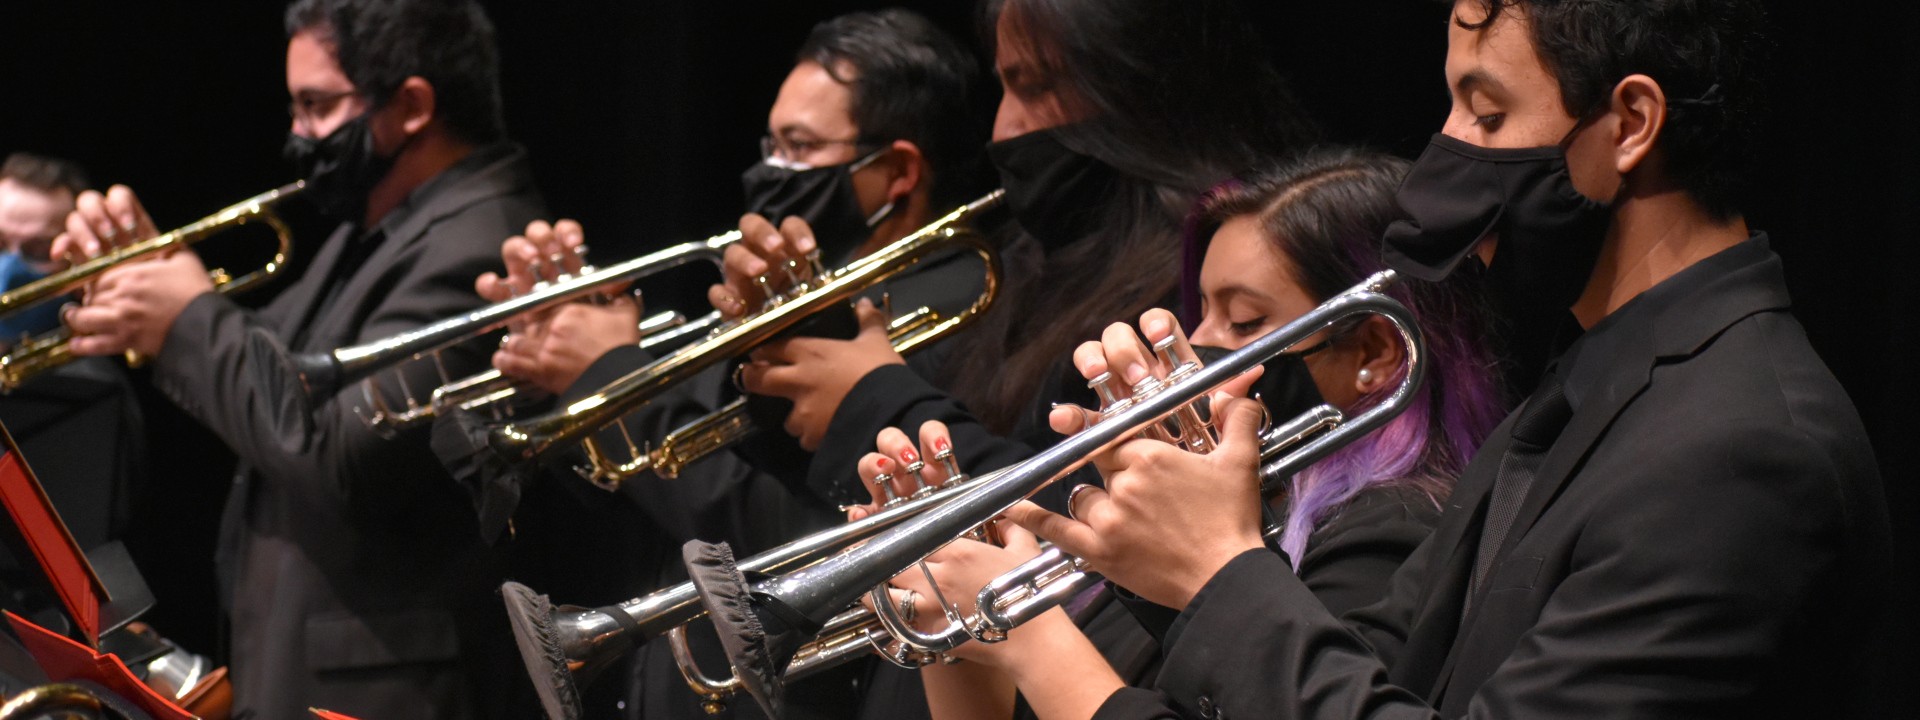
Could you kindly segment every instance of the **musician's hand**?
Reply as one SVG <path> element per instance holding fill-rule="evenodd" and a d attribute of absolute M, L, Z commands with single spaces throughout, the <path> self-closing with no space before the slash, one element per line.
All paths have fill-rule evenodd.
<path fill-rule="evenodd" d="M 925 571 L 916 565 L 891 580 L 895 605 L 908 598 L 914 601 L 917 628 L 927 632 L 941 628 L 948 622 L 926 577 L 930 573 L 940 590 L 964 618 L 977 612 L 975 601 L 980 590 L 998 577 L 1041 553 L 1034 535 L 1006 522 L 1006 547 L 964 539 L 956 540 L 927 558 Z M 1046 656 L 1047 623 L 1058 623 L 1069 631 L 1077 632 L 1063 610 L 1055 608 L 1011 631 L 1007 640 L 999 643 L 965 643 L 949 653 L 956 657 L 1007 669 L 1021 661 Z"/>
<path fill-rule="evenodd" d="M 507 336 L 493 358 L 493 365 L 505 375 L 531 383 L 550 393 L 560 394 L 575 383 L 589 366 L 611 349 L 639 342 L 638 319 L 641 311 L 638 303 L 627 296 L 618 296 L 604 305 L 569 303 L 562 305 L 544 317 Z"/>
<path fill-rule="evenodd" d="M 802 447 L 811 451 L 818 447 L 840 403 L 860 379 L 879 367 L 890 364 L 904 364 L 904 358 L 894 350 L 888 337 L 889 320 L 884 312 L 863 298 L 854 307 L 861 331 L 852 339 L 844 340 L 809 337 L 795 337 L 765 345 L 755 350 L 749 363 L 741 371 L 742 386 L 750 393 L 786 398 L 795 405 L 785 424 L 785 430 L 798 439 Z"/>
<path fill-rule="evenodd" d="M 847 507 L 848 521 L 856 521 L 880 511 L 889 497 L 908 497 L 920 488 L 913 476 L 905 469 L 917 461 L 923 461 L 925 466 L 921 471 L 921 477 L 927 486 L 937 488 L 950 479 L 943 463 L 935 459 L 939 454 L 952 448 L 947 426 L 939 421 L 928 421 L 921 426 L 918 447 L 898 428 L 885 428 L 878 434 L 876 444 L 878 452 L 866 454 L 857 465 L 857 472 L 863 485 L 870 493 L 872 504 Z M 893 479 L 886 489 L 876 480 L 883 474 Z"/>
<path fill-rule="evenodd" d="M 818 248 L 812 230 L 800 217 L 787 217 L 777 228 L 765 217 L 752 213 L 742 216 L 739 227 L 743 239 L 724 250 L 723 282 L 709 287 L 709 302 L 726 318 L 736 318 L 762 306 L 769 294 L 785 291 L 795 279 L 805 280 L 812 275 L 808 256 Z"/>
<path fill-rule="evenodd" d="M 1106 489 L 1092 488 L 1077 493 L 1069 505 L 1074 518 L 1057 515 L 1027 501 L 1007 513 L 1009 518 L 1089 562 L 1091 567 L 1113 581 L 1158 604 L 1180 610 L 1223 565 L 1246 549 L 1261 547 L 1261 499 L 1258 487 L 1259 430 L 1264 414 L 1256 401 L 1218 392 L 1211 398 L 1221 439 L 1215 451 L 1201 456 L 1156 440 L 1134 439 L 1095 459 L 1106 479 Z"/>
<path fill-rule="evenodd" d="M 66 219 L 66 232 L 56 238 L 50 252 L 53 258 L 76 262 L 96 257 L 110 250 L 159 235 L 153 221 L 130 188 L 123 185 L 113 185 L 105 194 L 90 190 L 80 193 L 75 199 L 75 208 Z"/>
<path fill-rule="evenodd" d="M 158 354 L 175 319 L 194 298 L 214 288 L 200 259 L 192 251 L 179 251 L 165 257 L 122 265 L 102 274 L 86 296 L 84 305 L 72 308 L 64 314 L 66 322 L 75 334 L 71 347 L 76 355 L 109 355 L 131 350 L 149 356 Z"/>
<path fill-rule="evenodd" d="M 1090 717 L 1123 683 L 1104 658 L 1061 608 L 1055 607 L 1010 630 L 1005 641 L 996 644 L 967 641 L 948 653 L 957 658 L 1002 670 L 1013 680 L 1039 717 Z M 979 587 L 1039 552 L 1031 537 L 1016 528 L 1007 528 L 1011 550 L 960 539 L 928 559 L 930 571 L 949 600 L 959 605 L 960 612 L 971 613 Z M 924 574 L 915 568 L 895 578 L 888 597 L 895 605 L 910 600 L 921 630 L 932 630 L 946 623 L 945 615 L 936 604 Z"/>
<path fill-rule="evenodd" d="M 508 272 L 503 276 L 490 271 L 476 279 L 476 292 L 490 302 L 498 303 L 531 291 L 537 282 L 557 280 L 561 274 L 578 275 L 583 265 L 584 230 L 578 221 L 563 219 L 551 224 L 540 220 L 529 224 L 524 235 L 513 236 L 503 241 L 501 249 L 502 262 Z"/>
<path fill-rule="evenodd" d="M 1071 357 L 1076 368 L 1089 382 L 1107 373 L 1106 387 L 1117 398 L 1130 397 L 1134 384 L 1150 375 L 1164 380 L 1172 369 L 1149 349 L 1150 345 L 1172 335 L 1178 336 L 1183 345 L 1187 340 L 1172 312 L 1162 309 L 1150 309 L 1143 314 L 1139 324 L 1145 341 L 1124 323 L 1114 323 L 1105 330 L 1101 340 L 1082 343 Z M 1099 418 L 1099 412 L 1070 404 L 1063 404 L 1053 408 L 1049 415 L 1049 425 L 1057 432 L 1067 435 L 1077 433 Z M 1257 367 L 1227 382 L 1219 390 L 1238 396 L 1243 395 L 1262 374 L 1264 369 Z"/>

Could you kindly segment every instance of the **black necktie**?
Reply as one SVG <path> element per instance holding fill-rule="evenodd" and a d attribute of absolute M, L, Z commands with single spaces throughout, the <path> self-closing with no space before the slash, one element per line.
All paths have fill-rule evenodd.
<path fill-rule="evenodd" d="M 1547 450 L 1567 424 L 1571 413 L 1557 369 L 1550 367 L 1520 413 L 1512 428 L 1512 441 L 1499 465 L 1476 557 L 1466 606 L 1470 607 L 1515 521 Z"/>

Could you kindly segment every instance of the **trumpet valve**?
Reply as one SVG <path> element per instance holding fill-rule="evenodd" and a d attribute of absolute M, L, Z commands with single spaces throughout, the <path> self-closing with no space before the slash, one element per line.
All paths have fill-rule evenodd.
<path fill-rule="evenodd" d="M 903 501 L 895 492 L 892 485 L 894 477 L 891 473 L 882 472 L 873 479 L 873 484 L 881 490 L 884 498 L 883 507 L 893 507 Z"/>
<path fill-rule="evenodd" d="M 940 462 L 947 475 L 947 480 L 942 484 L 942 488 L 954 486 L 965 482 L 970 478 L 959 467 L 955 456 L 950 446 L 937 449 L 934 459 Z"/>
<path fill-rule="evenodd" d="M 925 463 L 916 459 L 905 466 L 905 471 L 913 477 L 916 489 L 911 495 L 911 499 L 919 499 L 931 494 L 935 489 L 925 481 L 924 475 Z"/>

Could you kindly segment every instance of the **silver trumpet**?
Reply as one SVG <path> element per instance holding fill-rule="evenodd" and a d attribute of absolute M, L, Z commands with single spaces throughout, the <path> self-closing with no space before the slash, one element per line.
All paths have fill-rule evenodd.
<path fill-rule="evenodd" d="M 1378 273 L 1292 322 L 1203 368 L 1183 346 L 1165 342 L 1154 348 L 1174 368 L 1165 379 L 1149 377 L 1122 398 L 1109 377 L 1092 384 L 1102 395 L 1101 421 L 1024 462 L 969 481 L 953 469 L 950 482 L 891 500 L 878 515 L 814 534 L 738 563 L 747 576 L 788 572 L 750 586 L 761 623 L 784 622 L 777 617 L 802 618 L 813 625 L 814 641 L 769 649 L 772 667 L 755 667 L 736 657 L 733 677 L 716 681 L 683 662 L 687 681 L 712 709 L 743 689 L 765 705 L 777 704 L 782 682 L 872 651 L 905 666 L 926 664 L 967 640 L 998 641 L 1012 628 L 1046 611 L 1100 579 L 1082 561 L 1053 548 L 981 589 L 973 617 L 962 616 L 951 602 L 936 597 L 948 620 L 946 628 L 920 632 L 886 600 L 885 583 L 957 537 L 969 535 L 1025 497 L 1083 465 L 1090 456 L 1141 435 L 1176 441 L 1188 448 L 1210 448 L 1212 439 L 1193 403 L 1223 383 L 1343 320 L 1366 314 L 1381 315 L 1394 325 L 1405 347 L 1407 367 L 1399 385 L 1378 404 L 1351 417 L 1325 404 L 1262 431 L 1262 494 L 1271 498 L 1289 477 L 1391 420 L 1412 402 L 1426 374 L 1424 344 L 1406 308 L 1382 292 L 1398 279 L 1390 270 Z M 631 648 L 706 613 L 690 581 L 607 609 L 554 608 L 546 598 L 512 582 L 503 588 L 524 660 L 551 718 L 579 718 L 578 687 Z M 855 603 L 863 594 L 873 595 L 875 612 Z M 782 613 L 766 613 L 765 603 L 784 604 Z M 950 450 L 935 460 L 951 465 Z"/>
<path fill-rule="evenodd" d="M 569 302 L 597 297 L 652 274 L 702 260 L 720 267 L 725 247 L 741 237 L 735 230 L 700 241 L 683 243 L 600 269 L 584 265 L 578 275 L 561 274 L 556 280 L 539 282 L 531 292 L 451 318 L 365 344 L 294 356 L 310 395 L 325 398 L 354 382 L 367 382 L 367 410 L 360 417 L 377 432 L 389 434 L 434 417 L 438 412 L 454 407 L 474 408 L 506 399 L 519 391 L 496 373 L 483 373 L 462 379 L 450 378 L 439 358 L 442 350 L 508 325 L 517 318 Z M 396 374 L 405 406 L 393 408 L 370 382 L 374 376 L 408 362 L 431 358 L 441 385 L 424 400 L 409 387 L 402 372 Z M 668 313 L 649 317 L 641 326 L 644 346 L 650 342 L 656 345 L 706 332 L 720 321 L 716 312 L 690 322 L 680 315 Z M 553 257 L 553 264 L 560 268 L 565 257 Z"/>
<path fill-rule="evenodd" d="M 1396 326 L 1407 352 L 1408 371 L 1387 399 L 1330 430 L 1312 436 L 1260 467 L 1264 481 L 1291 476 L 1388 421 L 1410 403 L 1425 376 L 1424 348 L 1409 310 L 1381 292 L 1398 277 L 1388 270 L 1331 299 L 1301 317 L 1206 366 L 1172 374 L 1165 380 L 1145 379 L 1101 421 L 991 479 L 975 482 L 966 494 L 934 507 L 858 546 L 791 573 L 756 582 L 742 588 L 759 623 L 753 627 L 726 613 L 714 618 L 721 630 L 765 646 L 764 656 L 731 658 L 740 684 L 774 717 L 781 711 L 784 685 L 781 672 L 802 643 L 778 641 L 796 634 L 777 632 L 782 629 L 815 630 L 893 577 L 923 561 L 927 555 L 1002 513 L 1034 492 L 1087 463 L 1091 457 L 1147 430 L 1185 423 L 1193 401 L 1340 320 L 1364 314 L 1380 315 Z M 920 649 L 942 652 L 969 640 L 996 640 L 994 633 L 980 631 L 975 624 L 954 618 L 947 628 L 929 633 L 914 631 L 902 640 Z"/>
<path fill-rule="evenodd" d="M 706 614 L 694 584 L 685 582 L 609 607 L 554 606 L 548 598 L 519 583 L 507 582 L 502 587 L 517 645 L 547 712 L 554 718 L 578 718 L 582 712 L 577 687 L 591 683 L 605 668 L 642 643 L 667 634 Z M 741 571 L 755 574 L 789 571 L 818 562 L 934 506 L 959 496 L 970 484 L 967 476 L 954 474 L 950 480 L 916 498 L 890 504 L 880 512 L 860 520 L 825 529 L 739 562 Z"/>

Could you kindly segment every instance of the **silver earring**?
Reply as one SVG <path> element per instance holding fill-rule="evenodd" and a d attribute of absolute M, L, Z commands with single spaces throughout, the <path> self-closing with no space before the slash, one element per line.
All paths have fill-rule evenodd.
<path fill-rule="evenodd" d="M 1371 382 L 1372 377 L 1372 373 L 1370 369 L 1366 368 L 1363 368 L 1358 371 L 1358 381 L 1363 384 Z"/>

